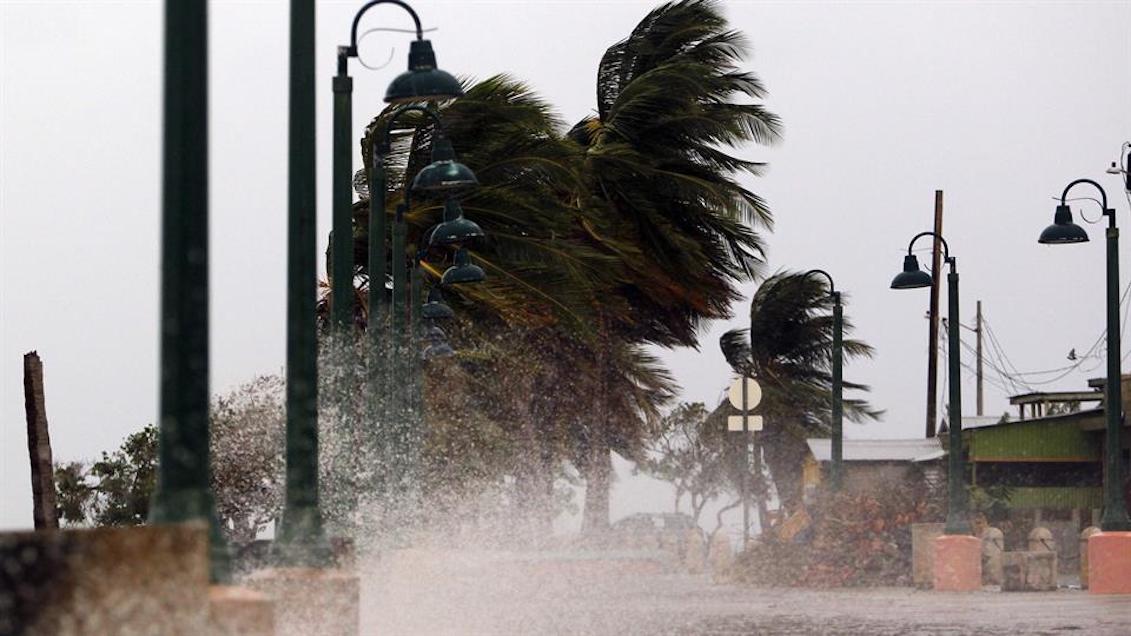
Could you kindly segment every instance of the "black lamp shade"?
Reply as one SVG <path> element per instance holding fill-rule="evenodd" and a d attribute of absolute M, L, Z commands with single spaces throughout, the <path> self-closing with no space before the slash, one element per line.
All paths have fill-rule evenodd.
<path fill-rule="evenodd" d="M 464 92 L 460 83 L 453 75 L 436 68 L 436 58 L 430 40 L 417 40 L 412 42 L 409 54 L 409 70 L 396 77 L 387 88 L 385 99 L 386 103 L 400 103 L 452 99 L 462 96 Z"/>
<path fill-rule="evenodd" d="M 441 284 L 445 285 L 481 282 L 487 278 L 482 268 L 470 262 L 470 258 L 468 253 L 467 248 L 462 248 L 457 252 L 454 265 L 445 271 L 441 279 Z"/>
<path fill-rule="evenodd" d="M 894 277 L 891 284 L 891 289 L 909 289 L 916 288 L 929 287 L 933 284 L 933 279 L 931 275 L 921 270 L 916 256 L 912 254 L 907 254 L 904 259 L 903 271 Z"/>
<path fill-rule="evenodd" d="M 454 317 L 454 312 L 449 305 L 445 303 L 438 287 L 433 287 L 429 294 L 427 301 L 422 305 L 422 317 L 426 319 L 449 319 Z"/>
<path fill-rule="evenodd" d="M 1054 223 L 1043 230 L 1038 240 L 1041 244 L 1062 244 L 1088 242 L 1089 238 L 1085 230 L 1074 222 L 1070 208 L 1066 205 L 1058 205 L 1054 218 Z"/>

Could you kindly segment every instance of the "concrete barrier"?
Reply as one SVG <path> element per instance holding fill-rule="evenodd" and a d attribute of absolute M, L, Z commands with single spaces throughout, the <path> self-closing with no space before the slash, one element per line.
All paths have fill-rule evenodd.
<path fill-rule="evenodd" d="M 275 602 L 275 628 L 278 636 L 356 636 L 359 629 L 359 580 L 357 576 L 338 569 L 302 568 L 270 568 L 253 573 L 243 582 L 246 586 L 264 594 Z"/>
<path fill-rule="evenodd" d="M 178 525 L 5 533 L 0 534 L 0 634 L 68 636 L 206 634 L 209 630 L 209 569 L 207 528 L 203 525 Z"/>

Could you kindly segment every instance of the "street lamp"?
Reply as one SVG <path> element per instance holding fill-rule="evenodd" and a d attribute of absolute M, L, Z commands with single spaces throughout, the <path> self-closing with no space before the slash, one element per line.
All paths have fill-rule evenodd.
<path fill-rule="evenodd" d="M 1074 186 L 1087 183 L 1100 191 L 1103 214 L 1109 218 L 1106 231 L 1107 351 L 1107 375 L 1105 383 L 1105 404 L 1106 436 L 1105 449 L 1104 510 L 1100 528 L 1106 532 L 1131 530 L 1131 520 L 1128 515 L 1122 490 L 1123 476 L 1121 461 L 1121 417 L 1122 405 L 1121 390 L 1119 305 L 1120 299 L 1118 265 L 1118 230 L 1116 226 L 1115 209 L 1109 208 L 1106 192 L 1098 183 L 1089 179 L 1078 179 L 1065 186 L 1052 223 L 1041 234 L 1038 241 L 1043 244 L 1065 244 L 1086 242 L 1090 239 L 1084 229 L 1073 222 L 1071 210 L 1067 204 L 1067 195 Z"/>
<path fill-rule="evenodd" d="M 833 428 L 831 442 L 831 482 L 834 489 L 839 490 L 842 482 L 843 464 L 843 384 L 842 375 L 843 353 L 843 311 L 840 292 L 836 291 L 831 275 L 819 268 L 805 272 L 804 276 L 817 275 L 823 276 L 828 280 L 830 296 L 833 302 L 833 320 L 832 367 L 832 390 L 831 411 Z"/>
<path fill-rule="evenodd" d="M 456 77 L 436 67 L 436 57 L 430 41 L 423 38 L 423 30 L 419 17 L 408 4 L 399 0 L 373 0 L 363 5 L 355 15 L 351 28 L 349 45 L 337 47 L 337 73 L 333 80 L 334 104 L 333 130 L 333 217 L 331 259 L 331 277 L 334 282 L 331 294 L 331 323 L 336 330 L 343 331 L 352 323 L 353 296 L 352 284 L 354 268 L 353 256 L 351 135 L 352 111 L 352 79 L 347 72 L 349 59 L 358 56 L 358 28 L 363 15 L 377 5 L 392 4 L 408 12 L 415 23 L 416 39 L 410 46 L 407 71 L 397 76 L 387 88 L 385 102 L 393 104 L 452 99 L 463 95 L 462 87 Z M 383 206 L 384 191 L 378 192 L 371 189 L 370 196 L 379 195 Z M 384 266 L 377 281 L 384 280 Z M 384 229 L 383 214 L 378 224 Z M 370 269 L 371 281 L 374 272 Z"/>
<path fill-rule="evenodd" d="M 908 253 L 904 258 L 903 271 L 896 275 L 891 282 L 891 289 L 910 289 L 933 286 L 933 275 L 920 270 L 917 257 L 911 252 L 915 241 L 923 236 L 934 236 L 943 244 L 944 258 L 950 269 L 947 277 L 948 289 L 948 381 L 949 385 L 948 464 L 948 511 L 944 533 L 950 535 L 971 535 L 972 531 L 966 514 L 967 506 L 967 495 L 964 485 L 965 464 L 961 431 L 961 382 L 959 290 L 959 278 L 956 269 L 956 259 L 950 256 L 947 242 L 941 235 L 928 231 L 914 235 L 908 246 Z"/>
<path fill-rule="evenodd" d="M 416 113 L 430 120 L 434 128 L 430 161 L 414 178 L 404 175 L 403 201 L 397 206 L 392 233 L 393 301 L 391 326 L 392 332 L 392 357 L 395 364 L 402 357 L 401 342 L 404 336 L 406 243 L 407 227 L 404 220 L 414 190 L 423 195 L 434 194 L 445 195 L 445 222 L 462 219 L 462 211 L 453 195 L 478 184 L 473 170 L 458 162 L 439 115 L 432 110 L 418 105 L 406 105 L 398 108 L 390 114 L 381 130 L 374 135 L 369 191 L 370 196 L 368 257 L 370 278 L 368 301 L 370 310 L 368 334 L 369 340 L 369 395 L 375 396 L 388 394 L 387 387 L 381 386 L 379 355 L 381 344 L 381 329 L 387 309 L 383 283 L 386 271 L 385 226 L 386 178 L 383 159 L 391 150 L 391 129 L 397 120 L 409 113 Z M 441 243 L 451 243 L 482 236 L 483 232 L 473 222 L 463 219 L 465 224 L 441 235 L 454 240 Z M 413 277 L 419 276 L 419 264 L 425 253 L 419 250 L 413 261 Z M 413 315 L 418 314 L 420 290 L 418 288 L 412 306 Z M 433 240 L 441 223 L 428 234 Z M 427 247 L 428 242 L 421 240 L 421 248 Z"/>
<path fill-rule="evenodd" d="M 370 307 L 367 392 L 372 401 L 383 395 L 389 407 L 383 412 L 371 407 L 370 420 L 384 420 L 394 446 L 389 454 L 390 464 L 400 466 L 389 483 L 395 484 L 396 495 L 411 500 L 423 427 L 423 383 L 421 355 L 417 348 L 422 340 L 423 319 L 425 312 L 451 315 L 451 310 L 438 297 L 423 303 L 423 262 L 431 246 L 459 247 L 468 241 L 485 235 L 478 225 L 464 218 L 455 196 L 479 183 L 474 172 L 458 161 L 441 119 L 433 109 L 410 103 L 391 112 L 373 138 L 372 163 L 370 167 L 369 302 Z M 385 158 L 391 150 L 391 131 L 396 121 L 410 112 L 428 119 L 432 126 L 430 163 L 415 175 L 404 174 L 402 200 L 397 206 L 392 231 L 392 267 L 393 281 L 388 363 L 395 371 L 390 374 L 381 373 L 382 334 L 387 302 L 383 282 L 385 275 L 385 199 L 386 189 Z M 419 197 L 445 197 L 443 221 L 420 237 L 408 273 L 407 228 L 405 218 L 414 194 Z M 486 278 L 480 268 L 470 265 L 461 270 L 460 280 L 446 280 L 441 283 L 472 282 Z M 429 358 L 448 355 L 451 346 L 435 342 L 425 350 Z M 467 259 L 466 252 L 456 253 L 456 266 Z M 478 270 L 478 278 L 466 274 L 469 267 Z M 394 386 L 392 377 L 404 379 Z M 406 334 L 405 317 L 411 320 Z M 405 307 L 407 284 L 409 307 Z"/>
<path fill-rule="evenodd" d="M 230 555 L 218 525 L 210 486 L 208 221 L 207 2 L 165 1 L 162 182 L 159 426 L 157 473 L 149 521 L 159 525 L 201 520 L 209 525 L 210 579 L 216 583 L 230 578 Z M 303 2 L 292 3 L 292 25 L 304 12 Z"/>

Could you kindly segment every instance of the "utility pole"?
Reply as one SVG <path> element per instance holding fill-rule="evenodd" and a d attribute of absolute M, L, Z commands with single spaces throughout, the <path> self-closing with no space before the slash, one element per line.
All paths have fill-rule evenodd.
<path fill-rule="evenodd" d="M 931 438 L 936 436 L 937 406 L 937 374 L 940 280 L 939 273 L 942 267 L 941 256 L 942 217 L 943 211 L 943 190 L 935 190 L 934 224 L 934 238 L 932 256 L 932 282 L 930 294 L 928 363 L 927 407 L 926 422 L 926 437 Z"/>
<path fill-rule="evenodd" d="M 976 321 L 975 325 L 976 339 L 976 413 L 979 417 L 983 415 L 983 335 L 982 309 L 982 304 L 979 299 L 976 303 Z"/>

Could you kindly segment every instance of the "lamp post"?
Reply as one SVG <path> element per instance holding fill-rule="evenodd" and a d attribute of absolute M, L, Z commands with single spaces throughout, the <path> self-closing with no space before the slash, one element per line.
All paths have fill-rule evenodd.
<path fill-rule="evenodd" d="M 370 322 L 367 391 L 373 401 L 384 395 L 389 407 L 382 414 L 372 407 L 371 418 L 383 420 L 387 439 L 394 443 L 386 465 L 400 466 L 392 480 L 386 480 L 399 496 L 412 496 L 423 423 L 423 380 L 418 347 L 422 329 L 423 261 L 430 247 L 457 247 L 484 234 L 477 224 L 464 218 L 455 194 L 479 184 L 474 172 L 458 162 L 439 115 L 430 108 L 409 103 L 394 110 L 374 137 L 371 168 L 369 260 L 371 275 L 369 289 Z M 382 284 L 386 253 L 383 228 L 377 223 L 384 218 L 385 173 L 383 163 L 391 148 L 391 133 L 394 122 L 409 113 L 416 113 L 426 118 L 433 125 L 430 162 L 414 176 L 405 175 L 402 199 L 394 217 L 391 253 L 393 281 L 391 317 L 387 340 L 391 344 L 388 364 L 395 372 L 386 375 L 381 367 L 383 319 L 388 301 Z M 445 196 L 443 221 L 419 239 L 410 264 L 408 256 L 406 215 L 414 193 L 419 196 Z M 459 280 L 450 280 L 447 272 L 441 284 L 472 282 L 485 279 L 483 270 L 469 263 L 465 249 L 456 253 L 455 264 L 449 271 L 459 271 Z M 432 348 L 432 354 L 444 353 L 445 348 Z M 395 385 L 387 379 L 391 377 L 404 379 Z M 468 273 L 478 269 L 478 276 Z"/>
<path fill-rule="evenodd" d="M 230 578 L 229 552 L 218 527 L 210 486 L 209 371 L 207 43 L 207 3 L 202 0 L 167 0 L 165 4 L 163 132 L 162 219 L 159 428 L 157 477 L 149 521 L 157 524 L 204 520 L 210 527 L 210 578 L 217 583 Z"/>
<path fill-rule="evenodd" d="M 385 121 L 383 129 L 375 134 L 370 175 L 370 219 L 368 253 L 370 279 L 368 299 L 370 314 L 368 333 L 369 366 L 367 390 L 370 396 L 392 395 L 389 387 L 384 385 L 380 362 L 382 346 L 381 332 L 388 306 L 383 283 L 386 271 L 385 214 L 386 175 L 384 168 L 384 158 L 391 150 L 391 132 L 393 124 L 408 113 L 417 113 L 429 119 L 434 127 L 430 163 L 411 179 L 406 175 L 404 179 L 403 199 L 395 212 L 392 235 L 393 303 L 391 321 L 391 360 L 398 365 L 403 358 L 406 272 L 406 246 L 407 228 L 404 217 L 411 202 L 411 193 L 450 195 L 479 184 L 473 171 L 455 160 L 455 154 L 439 116 L 431 109 L 416 104 L 398 107 Z M 457 201 L 449 196 L 445 204 L 445 223 L 450 215 L 474 226 L 476 233 L 469 235 L 466 227 L 461 230 L 463 238 L 455 237 L 445 241 L 446 231 L 437 238 L 433 227 L 431 244 L 453 244 L 465 239 L 484 235 L 477 225 L 464 219 Z M 418 250 L 417 258 L 413 258 L 413 272 L 417 270 L 424 253 Z M 411 305 L 415 314 L 420 303 L 416 298 Z"/>
<path fill-rule="evenodd" d="M 331 323 L 336 330 L 343 331 L 352 323 L 353 297 L 352 283 L 354 268 L 351 183 L 352 175 L 350 134 L 352 113 L 352 80 L 348 71 L 348 60 L 358 56 L 358 30 L 361 19 L 370 9 L 383 4 L 395 5 L 407 11 L 415 23 L 416 38 L 410 46 L 408 70 L 395 78 L 386 91 L 385 100 L 388 104 L 450 99 L 464 95 L 458 79 L 436 67 L 436 58 L 430 41 L 423 38 L 423 30 L 419 17 L 408 4 L 399 0 L 372 0 L 361 7 L 352 20 L 349 45 L 337 47 L 337 73 L 333 79 L 334 104 L 333 133 L 333 191 L 331 275 L 334 282 L 331 294 Z M 381 212 L 378 218 L 370 217 L 370 236 L 377 223 L 377 235 L 383 237 L 386 232 L 384 214 L 384 191 L 370 188 L 371 210 L 376 204 Z M 382 258 L 378 281 L 383 281 L 385 272 Z M 376 272 L 370 268 L 371 281 Z"/>
<path fill-rule="evenodd" d="M 329 563 L 331 551 L 323 530 L 319 499 L 318 468 L 319 441 L 318 428 L 317 330 L 315 311 L 316 285 L 316 202 L 314 56 L 314 0 L 292 0 L 288 130 L 288 224 L 286 414 L 286 461 L 284 510 L 273 552 L 279 563 L 296 566 L 321 566 Z"/>
<path fill-rule="evenodd" d="M 831 410 L 832 421 L 831 456 L 831 482 L 834 490 L 839 490 L 842 482 L 843 468 L 843 384 L 842 375 L 843 353 L 843 311 L 840 292 L 836 291 L 832 276 L 823 270 L 815 269 L 807 271 L 804 276 L 817 275 L 823 276 L 828 280 L 830 296 L 833 302 L 833 334 L 831 364 L 832 368 L 832 387 Z"/>
<path fill-rule="evenodd" d="M 922 271 L 912 249 L 916 240 L 925 236 L 936 236 L 943 246 L 945 263 L 949 266 L 948 280 L 948 370 L 949 398 L 948 433 L 948 510 L 944 534 L 951 535 L 971 535 L 972 531 L 967 515 L 967 495 L 964 485 L 965 464 L 961 431 L 961 370 L 960 347 L 959 278 L 956 268 L 956 259 L 949 254 L 948 244 L 941 235 L 928 231 L 914 235 L 908 246 L 908 252 L 904 259 L 903 271 L 894 277 L 891 283 L 891 289 L 906 289 L 930 287 L 933 281 L 933 275 Z"/>
<path fill-rule="evenodd" d="M 1105 190 L 1097 183 L 1089 179 L 1076 179 L 1065 187 L 1055 213 L 1054 222 L 1043 231 L 1038 239 L 1041 244 L 1067 244 L 1087 242 L 1089 238 L 1084 229 L 1073 222 L 1071 210 L 1067 203 L 1067 194 L 1076 185 L 1087 184 L 1099 189 L 1104 216 L 1109 217 L 1106 232 L 1106 293 L 1107 371 L 1105 385 L 1105 410 L 1106 430 L 1104 484 L 1104 511 L 1101 521 L 1101 529 L 1106 532 L 1119 531 L 1131 531 L 1131 521 L 1128 517 L 1123 492 L 1121 425 L 1122 400 L 1121 392 L 1119 303 L 1120 299 L 1118 265 L 1118 231 L 1115 218 L 1115 209 L 1109 208 Z"/>

